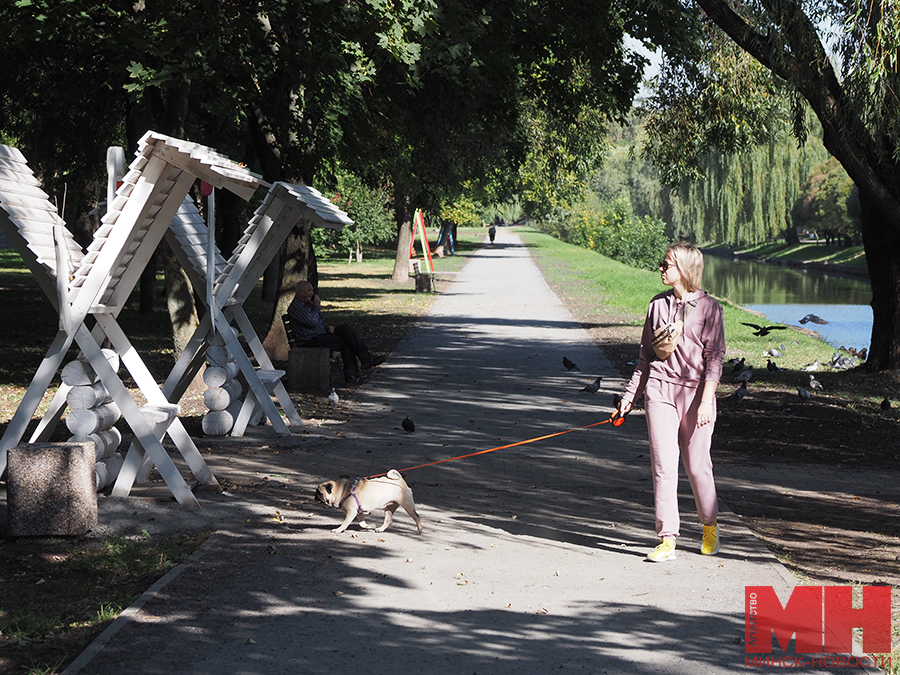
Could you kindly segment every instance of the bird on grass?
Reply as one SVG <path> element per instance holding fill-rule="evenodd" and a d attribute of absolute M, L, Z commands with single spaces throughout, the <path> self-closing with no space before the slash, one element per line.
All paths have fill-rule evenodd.
<path fill-rule="evenodd" d="M 767 370 L 774 373 L 783 371 L 784 369 L 779 366 L 774 362 L 770 359 L 767 359 Z"/>
<path fill-rule="evenodd" d="M 784 355 L 782 352 L 775 348 L 771 348 L 762 354 L 774 358 L 778 358 Z"/>
<path fill-rule="evenodd" d="M 752 365 L 750 365 L 740 372 L 734 377 L 734 381 L 739 382 L 748 382 L 752 378 L 754 373 Z"/>
<path fill-rule="evenodd" d="M 726 398 L 731 401 L 740 402 L 744 397 L 747 393 L 747 382 L 742 382 L 740 386 Z"/>
<path fill-rule="evenodd" d="M 855 357 L 845 355 L 835 352 L 831 360 L 830 364 L 834 369 L 844 370 L 855 367 L 857 362 Z"/>
<path fill-rule="evenodd" d="M 797 387 L 797 393 L 802 402 L 806 402 L 810 400 L 814 397 L 813 393 L 805 389 Z"/>
<path fill-rule="evenodd" d="M 334 388 L 332 388 L 330 393 L 327 398 L 329 404 L 333 407 L 337 405 L 340 399 Z"/>
<path fill-rule="evenodd" d="M 580 368 L 572 361 L 566 357 L 563 357 L 562 362 L 566 369 L 570 371 L 575 370 L 580 372 Z"/>
<path fill-rule="evenodd" d="M 892 406 L 890 401 L 888 398 L 884 398 L 880 404 L 881 412 L 885 413 L 891 410 Z"/>
<path fill-rule="evenodd" d="M 581 391 L 589 393 L 594 394 L 600 389 L 601 385 L 601 377 L 597 377 L 596 380 L 590 383 L 584 387 Z"/>
<path fill-rule="evenodd" d="M 816 315 L 809 313 L 799 320 L 799 323 L 804 324 L 810 322 L 821 325 L 825 325 L 829 322 Z"/>
<path fill-rule="evenodd" d="M 760 326 L 755 324 L 742 322 L 741 324 L 755 329 L 753 335 L 758 336 L 764 336 L 768 335 L 771 331 L 776 330 L 781 330 L 786 329 L 786 326 Z"/>
<path fill-rule="evenodd" d="M 808 372 L 811 371 L 816 371 L 820 369 L 820 364 L 817 359 L 811 363 L 805 366 L 804 366 L 803 370 Z"/>
<path fill-rule="evenodd" d="M 743 356 L 740 360 L 735 362 L 732 369 L 731 373 L 738 373 L 745 368 L 745 359 Z"/>
<path fill-rule="evenodd" d="M 824 388 L 821 384 L 815 377 L 812 373 L 809 376 L 809 383 L 810 389 L 814 392 L 824 392 Z"/>
<path fill-rule="evenodd" d="M 401 423 L 402 428 L 409 434 L 415 432 L 415 425 L 413 421 L 407 416 Z"/>

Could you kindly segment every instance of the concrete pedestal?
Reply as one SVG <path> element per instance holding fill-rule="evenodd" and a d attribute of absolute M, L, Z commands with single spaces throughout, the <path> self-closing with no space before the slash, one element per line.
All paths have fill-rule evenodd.
<path fill-rule="evenodd" d="M 97 504 L 94 443 L 90 442 L 23 444 L 8 451 L 8 508 L 9 530 L 11 536 L 75 536 L 84 534 L 97 526 Z"/>

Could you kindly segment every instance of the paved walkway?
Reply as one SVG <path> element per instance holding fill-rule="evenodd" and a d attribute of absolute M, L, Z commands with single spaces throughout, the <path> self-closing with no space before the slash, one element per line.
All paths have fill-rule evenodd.
<path fill-rule="evenodd" d="M 483 248 L 452 283 L 438 281 L 441 295 L 428 315 L 404 340 L 358 393 L 351 420 L 345 424 L 306 429 L 294 445 L 263 437 L 210 444 L 209 462 L 220 479 L 245 486 L 238 494 L 204 495 L 201 513 L 135 500 L 102 500 L 100 517 L 110 528 L 157 531 L 183 520 L 218 531 L 187 565 L 179 567 L 70 667 L 65 674 L 266 675 L 309 673 L 511 674 L 557 672 L 657 674 L 744 673 L 744 586 L 773 586 L 785 602 L 793 585 L 792 577 L 727 508 L 721 513 L 722 549 L 718 557 L 699 556 L 700 533 L 685 480 L 682 485 L 684 519 L 677 559 L 660 565 L 643 561 L 655 543 L 645 424 L 637 412 L 620 428 L 605 425 L 479 456 L 409 471 L 408 476 L 424 524 L 422 536 L 402 510 L 387 533 L 329 532 L 340 520 L 341 512 L 313 503 L 314 484 L 344 474 L 357 477 L 439 460 L 602 421 L 611 415 L 611 395 L 625 385 L 599 350 L 547 286 L 517 235 L 501 228 L 495 245 Z M 602 390 L 593 396 L 578 390 L 600 375 Z M 563 355 L 580 365 L 581 372 L 567 372 L 562 365 Z M 399 426 L 407 414 L 417 429 L 408 436 Z M 832 672 L 812 667 L 791 672 Z"/>

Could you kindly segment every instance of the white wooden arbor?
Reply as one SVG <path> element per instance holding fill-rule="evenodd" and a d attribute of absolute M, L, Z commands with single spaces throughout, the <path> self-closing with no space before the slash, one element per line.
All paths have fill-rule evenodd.
<path fill-rule="evenodd" d="M 249 199 L 262 179 L 209 148 L 148 131 L 141 140 L 137 154 L 86 253 L 81 251 L 18 150 L 0 145 L 0 224 L 60 315 L 60 328 L 0 442 L 0 474 L 5 470 L 7 450 L 19 444 L 32 417 L 74 340 L 118 405 L 135 438 L 136 456 L 149 458 L 181 505 L 201 506 L 161 443 L 167 433 L 199 482 L 216 486 L 216 480 L 178 418 L 179 406 L 170 403 L 115 320 L 196 178 Z M 149 403 L 140 408 L 100 349 L 105 340 L 110 342 Z M 40 442 L 49 436 L 65 409 L 66 386 L 62 385 L 29 442 Z M 114 496 L 127 496 L 134 478 L 134 470 L 121 473 L 113 489 Z M 88 316 L 95 317 L 96 325 L 90 332 L 84 324 Z"/>
<path fill-rule="evenodd" d="M 216 246 L 213 251 L 215 275 L 212 286 L 212 304 L 163 386 L 163 391 L 171 401 L 177 401 L 203 365 L 204 357 L 214 335 L 220 335 L 248 383 L 249 389 L 231 432 L 231 436 L 242 436 L 248 423 L 261 412 L 266 415 L 278 435 L 290 435 L 291 431 L 271 398 L 274 393 L 290 425 L 298 426 L 303 424 L 293 405 L 282 381 L 284 371 L 275 369 L 243 308 L 243 304 L 294 227 L 303 219 L 315 226 L 339 229 L 353 221 L 313 188 L 276 181 L 250 221 L 229 260 L 224 259 Z M 191 200 L 185 200 L 165 236 L 195 288 L 206 288 L 210 269 L 208 255 L 208 228 Z M 239 335 L 243 336 L 259 368 L 254 367 L 239 341 Z"/>

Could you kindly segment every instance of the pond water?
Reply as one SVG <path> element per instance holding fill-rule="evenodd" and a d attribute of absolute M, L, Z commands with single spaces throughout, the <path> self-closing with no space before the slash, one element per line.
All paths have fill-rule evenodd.
<path fill-rule="evenodd" d="M 769 321 L 807 328 L 816 332 L 833 347 L 869 348 L 872 330 L 871 289 L 868 280 L 845 277 L 821 272 L 705 255 L 704 286 L 709 292 L 764 315 Z M 809 314 L 814 314 L 829 322 L 824 325 L 810 323 L 800 324 L 800 319 Z"/>

